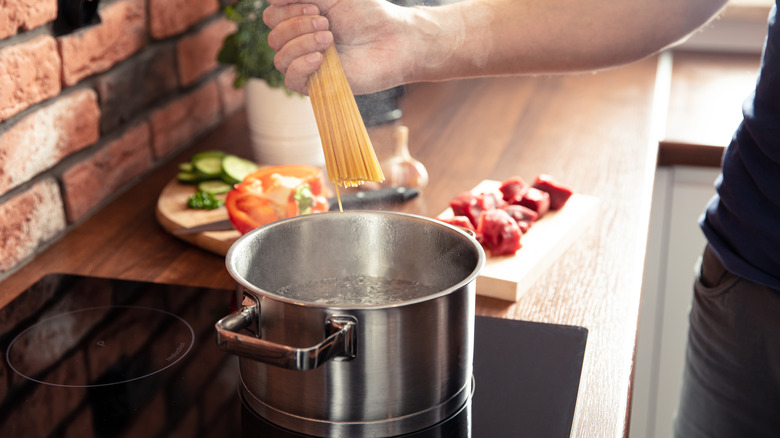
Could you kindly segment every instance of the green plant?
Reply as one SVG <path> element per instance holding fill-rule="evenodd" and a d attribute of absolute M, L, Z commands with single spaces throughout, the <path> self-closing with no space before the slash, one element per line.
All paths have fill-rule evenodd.
<path fill-rule="evenodd" d="M 227 36 L 217 57 L 219 63 L 234 66 L 236 77 L 233 87 L 240 88 L 251 78 L 264 79 L 270 87 L 284 87 L 284 76 L 275 67 L 273 62 L 274 52 L 267 44 L 267 40 L 270 29 L 262 20 L 263 11 L 268 6 L 268 2 L 264 0 L 238 0 L 232 5 L 226 6 L 225 11 L 226 18 L 238 24 L 236 32 Z"/>

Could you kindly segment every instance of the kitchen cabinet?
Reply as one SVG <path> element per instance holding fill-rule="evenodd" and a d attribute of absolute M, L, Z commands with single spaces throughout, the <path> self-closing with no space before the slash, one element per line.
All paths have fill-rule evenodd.
<path fill-rule="evenodd" d="M 688 325 L 688 312 L 692 297 L 692 286 L 696 263 L 706 242 L 697 221 L 714 192 L 713 183 L 719 172 L 717 168 L 681 166 L 660 167 L 656 173 L 642 302 L 640 317 L 632 411 L 631 438 L 672 436 L 672 422 L 678 403 Z"/>

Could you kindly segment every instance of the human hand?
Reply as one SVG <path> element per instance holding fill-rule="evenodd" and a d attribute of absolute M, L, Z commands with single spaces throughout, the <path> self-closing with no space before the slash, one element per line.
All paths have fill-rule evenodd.
<path fill-rule="evenodd" d="M 404 83 L 405 71 L 414 65 L 411 59 L 412 51 L 403 29 L 411 10 L 397 6 L 385 0 L 304 0 L 309 3 L 302 3 L 297 0 L 269 0 L 270 6 L 265 10 L 264 21 L 272 29 L 268 39 L 269 46 L 276 51 L 274 64 L 285 76 L 285 84 L 289 89 L 308 95 L 307 85 L 308 77 L 318 69 L 323 59 L 322 52 L 335 42 L 347 77 L 355 94 L 363 94 L 389 88 Z"/>

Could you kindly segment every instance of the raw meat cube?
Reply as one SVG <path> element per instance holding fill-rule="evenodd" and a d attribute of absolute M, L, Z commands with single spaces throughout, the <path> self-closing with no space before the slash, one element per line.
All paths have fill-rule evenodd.
<path fill-rule="evenodd" d="M 476 194 L 469 192 L 463 192 L 450 201 L 450 206 L 454 215 L 468 217 L 475 229 L 478 225 L 479 217 L 482 211 L 499 208 L 504 205 L 499 193 L 488 192 Z"/>
<path fill-rule="evenodd" d="M 455 216 L 447 218 L 437 218 L 443 222 L 456 226 L 468 229 L 472 231 L 477 232 L 471 221 L 465 216 Z"/>
<path fill-rule="evenodd" d="M 519 202 L 530 187 L 526 182 L 519 177 L 513 177 L 503 181 L 499 189 L 501 191 L 504 201 L 511 204 L 515 204 Z"/>
<path fill-rule="evenodd" d="M 563 207 L 573 193 L 571 189 L 560 183 L 554 180 L 552 176 L 545 174 L 541 174 L 536 177 L 533 187 L 547 193 L 550 197 L 550 209 L 557 210 Z"/>
<path fill-rule="evenodd" d="M 493 209 L 483 211 L 480 216 L 479 225 L 476 232 L 481 236 L 481 244 L 495 256 L 502 255 L 514 255 L 521 246 L 520 240 L 522 236 L 522 232 L 516 222 L 511 218 L 507 212 L 501 209 Z"/>
<path fill-rule="evenodd" d="M 533 223 L 538 218 L 538 214 L 533 210 L 521 205 L 505 205 L 502 209 L 508 213 L 517 223 L 523 233 L 526 233 Z"/>
<path fill-rule="evenodd" d="M 532 210 L 538 214 L 538 218 L 540 218 L 550 210 L 550 196 L 547 192 L 531 187 L 526 193 L 520 201 L 519 204 Z"/>

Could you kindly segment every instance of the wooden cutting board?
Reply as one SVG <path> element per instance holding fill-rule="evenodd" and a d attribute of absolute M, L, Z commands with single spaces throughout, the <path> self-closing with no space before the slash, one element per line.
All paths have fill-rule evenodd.
<path fill-rule="evenodd" d="M 549 267 L 561 254 L 576 239 L 595 217 L 599 199 L 588 195 L 573 194 L 561 210 L 549 212 L 533 224 L 526 234 L 521 237 L 522 246 L 515 255 L 494 257 L 488 254 L 485 266 L 476 283 L 477 294 L 512 301 L 518 301 L 528 289 Z M 471 191 L 477 193 L 498 188 L 502 182 L 490 180 L 484 180 Z M 448 208 L 439 217 L 452 216 L 452 211 Z"/>
<path fill-rule="evenodd" d="M 199 210 L 187 208 L 187 199 L 197 191 L 194 186 L 181 184 L 174 178 L 164 188 L 159 196 L 156 209 L 156 217 L 161 226 L 168 232 L 199 225 L 228 218 L 227 210 L 223 207 L 213 210 Z M 179 235 L 175 236 L 192 244 L 217 254 L 224 256 L 234 241 L 240 237 L 240 233 L 235 230 Z"/>
<path fill-rule="evenodd" d="M 537 221 L 521 239 L 522 248 L 513 256 L 488 257 L 484 268 L 476 283 L 477 294 L 512 301 L 517 301 L 589 224 L 597 214 L 598 198 L 586 195 L 574 194 L 562 209 L 547 214 Z M 210 211 L 189 209 L 186 205 L 188 197 L 197 190 L 192 186 L 181 184 L 174 178 L 165 186 L 159 197 L 156 210 L 157 220 L 168 232 L 228 218 L 225 207 Z M 207 232 L 175 236 L 192 244 L 219 255 L 224 256 L 234 241 L 240 237 L 240 232 L 233 230 L 229 231 Z M 500 181 L 484 180 L 472 190 L 478 192 L 499 187 Z M 452 215 L 452 211 L 448 209 L 441 215 Z"/>

